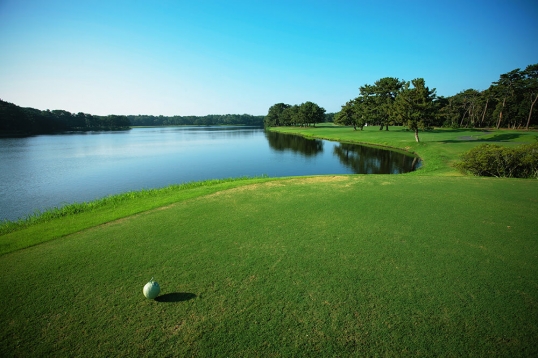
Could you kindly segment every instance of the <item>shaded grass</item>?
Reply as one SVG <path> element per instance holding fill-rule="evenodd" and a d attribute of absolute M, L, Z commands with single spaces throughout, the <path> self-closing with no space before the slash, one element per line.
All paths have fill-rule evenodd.
<path fill-rule="evenodd" d="M 153 210 L 0 257 L 0 270 L 4 287 L 3 308 L 0 314 L 4 326 L 0 334 L 2 356 L 149 356 L 483 356 L 535 356 L 538 352 L 538 253 L 538 182 L 530 180 L 466 178 L 419 176 L 362 175 L 289 179 L 255 184 L 188 199 L 162 209 Z M 153 276 L 161 284 L 163 301 L 144 300 L 141 287 Z"/>

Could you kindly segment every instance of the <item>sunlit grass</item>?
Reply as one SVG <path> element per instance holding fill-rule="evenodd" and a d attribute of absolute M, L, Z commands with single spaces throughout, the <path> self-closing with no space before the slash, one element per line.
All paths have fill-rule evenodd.
<path fill-rule="evenodd" d="M 416 176 L 362 175 L 289 179 L 245 186 L 190 199 L 0 257 L 0 267 L 4 287 L 1 342 L 3 356 L 144 356 L 407 356 L 534 356 L 538 351 L 535 343 L 538 336 L 538 286 L 536 282 L 538 242 L 538 182 L 521 180 Z M 153 276 L 162 287 L 161 301 L 149 301 L 142 296 L 142 287 Z"/>
<path fill-rule="evenodd" d="M 36 213 L 18 221 L 4 221 L 0 226 L 0 255 L 9 252 L 30 246 L 98 225 L 155 208 L 167 205 L 191 198 L 243 185 L 265 181 L 275 180 L 267 177 L 251 178 L 240 178 L 218 179 L 173 185 L 162 188 L 129 192 L 110 196 L 90 202 L 76 203 Z"/>
<path fill-rule="evenodd" d="M 240 178 L 215 179 L 203 181 L 199 181 L 173 185 L 157 189 L 145 189 L 117 194 L 98 199 L 92 201 L 79 203 L 77 202 L 63 206 L 51 208 L 44 211 L 38 211 L 24 218 L 13 221 L 5 220 L 0 225 L 0 235 L 14 231 L 39 223 L 47 222 L 51 220 L 92 211 L 106 207 L 115 207 L 136 199 L 144 199 L 158 196 L 162 197 L 175 192 L 196 188 L 214 186 L 220 184 L 249 179 L 248 177 Z"/>

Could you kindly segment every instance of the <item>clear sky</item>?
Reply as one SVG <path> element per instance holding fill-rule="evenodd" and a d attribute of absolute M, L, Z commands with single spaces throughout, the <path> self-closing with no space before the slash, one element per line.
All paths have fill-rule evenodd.
<path fill-rule="evenodd" d="M 383 77 L 395 77 L 406 80 L 423 77 L 430 88 L 437 88 L 438 95 L 450 96 L 468 88 L 485 89 L 503 73 L 538 62 L 538 0 L 461 0 L 309 1 L 279 0 L 217 1 L 61 0 L 0 0 L 0 99 L 22 106 L 42 109 L 57 109 L 101 115 L 114 114 L 192 115 L 242 113 L 265 115 L 270 106 L 279 102 L 294 104 L 312 101 L 332 112 L 337 112 L 345 102 L 358 96 L 360 85 L 370 84 Z"/>

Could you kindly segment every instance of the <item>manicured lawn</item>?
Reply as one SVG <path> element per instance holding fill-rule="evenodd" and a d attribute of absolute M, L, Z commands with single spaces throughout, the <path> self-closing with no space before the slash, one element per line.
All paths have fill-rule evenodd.
<path fill-rule="evenodd" d="M 479 143 L 468 136 L 506 140 L 505 145 L 536 140 L 536 132 L 439 131 L 421 134 L 422 143 L 416 145 L 412 134 L 396 128 L 387 133 L 372 129 L 357 133 L 347 128 L 284 129 L 327 138 L 374 143 L 416 151 L 425 161 L 424 169 L 405 175 L 357 175 L 213 182 L 125 197 L 63 217 L 44 220 L 0 236 L 4 254 L 0 258 L 3 289 L 0 338 L 0 356 L 429 356 L 538 356 L 538 180 L 464 177 L 449 166 L 458 154 Z M 162 293 L 156 301 L 144 299 L 141 288 L 153 277 L 161 284 Z M 18 240 L 26 240 L 32 246 L 19 250 Z"/>
<path fill-rule="evenodd" d="M 418 154 L 424 161 L 423 169 L 411 175 L 462 175 L 450 166 L 454 161 L 459 160 L 459 155 L 477 145 L 485 143 L 492 143 L 509 146 L 536 142 L 538 138 L 538 131 L 493 130 L 479 129 L 461 129 L 457 130 L 447 129 L 436 129 L 419 133 L 420 143 L 415 142 L 413 132 L 409 132 L 403 127 L 390 127 L 389 131 L 380 131 L 378 127 L 365 127 L 363 131 L 355 131 L 350 127 L 335 126 L 331 124 L 322 124 L 315 127 L 279 127 L 270 129 L 285 133 L 296 134 L 308 137 L 321 138 L 338 141 L 373 144 L 401 149 Z"/>
<path fill-rule="evenodd" d="M 537 354 L 538 324 L 538 228 L 538 185 L 537 181 L 423 176 L 391 176 L 381 175 L 302 178 L 255 184 L 184 201 L 2 256 L 0 262 L 3 285 L 1 355 L 32 356 L 138 356 L 143 355 L 166 356 L 330 356 L 367 355 L 530 356 Z M 141 288 L 153 275 L 162 287 L 161 301 L 146 300 Z"/>

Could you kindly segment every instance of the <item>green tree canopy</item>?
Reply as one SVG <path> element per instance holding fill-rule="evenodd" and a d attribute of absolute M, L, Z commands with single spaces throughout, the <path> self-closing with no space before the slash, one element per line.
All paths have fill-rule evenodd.
<path fill-rule="evenodd" d="M 436 89 L 430 90 L 425 84 L 424 78 L 418 78 L 405 83 L 402 90 L 395 99 L 394 108 L 394 113 L 399 122 L 408 127 L 409 129 L 414 131 L 416 141 L 419 142 L 419 138 L 418 133 L 420 129 L 424 130 L 430 128 L 431 123 L 436 115 L 436 104 L 434 101 L 436 97 Z"/>
<path fill-rule="evenodd" d="M 282 103 L 278 103 L 270 107 L 264 121 L 265 126 L 275 126 L 294 125 L 307 126 L 313 124 L 320 123 L 325 121 L 325 109 L 312 102 L 308 101 L 299 105 L 291 105 Z"/>
<path fill-rule="evenodd" d="M 335 114 L 334 121 L 335 124 L 344 125 L 348 126 L 352 125 L 355 131 L 358 127 L 362 130 L 366 123 L 367 117 L 368 112 L 366 108 L 365 100 L 363 96 L 359 96 L 353 100 L 348 101 L 345 105 L 342 106 L 341 111 Z"/>
<path fill-rule="evenodd" d="M 301 104 L 299 108 L 299 117 L 303 125 L 307 125 L 319 123 L 324 122 L 325 118 L 325 109 L 312 102 L 308 101 Z"/>
<path fill-rule="evenodd" d="M 370 120 L 375 122 L 380 125 L 380 131 L 384 126 L 387 131 L 389 124 L 393 124 L 395 121 L 393 114 L 393 104 L 398 94 L 401 90 L 405 82 L 393 77 L 385 77 L 377 81 L 372 85 L 365 85 L 360 87 L 360 93 L 363 98 L 363 108 L 364 112 L 368 112 L 368 116 Z"/>
<path fill-rule="evenodd" d="M 264 125 L 269 127 L 274 126 L 279 126 L 284 124 L 282 118 L 282 114 L 284 110 L 290 107 L 290 105 L 282 103 L 277 103 L 270 107 L 266 116 L 264 120 Z"/>
<path fill-rule="evenodd" d="M 526 67 L 526 68 L 523 72 L 523 77 L 524 85 L 526 92 L 529 103 L 530 101 L 529 112 L 527 118 L 526 127 L 527 131 L 529 129 L 529 125 L 533 114 L 533 110 L 534 106 L 538 99 L 538 64 L 534 64 Z"/>

